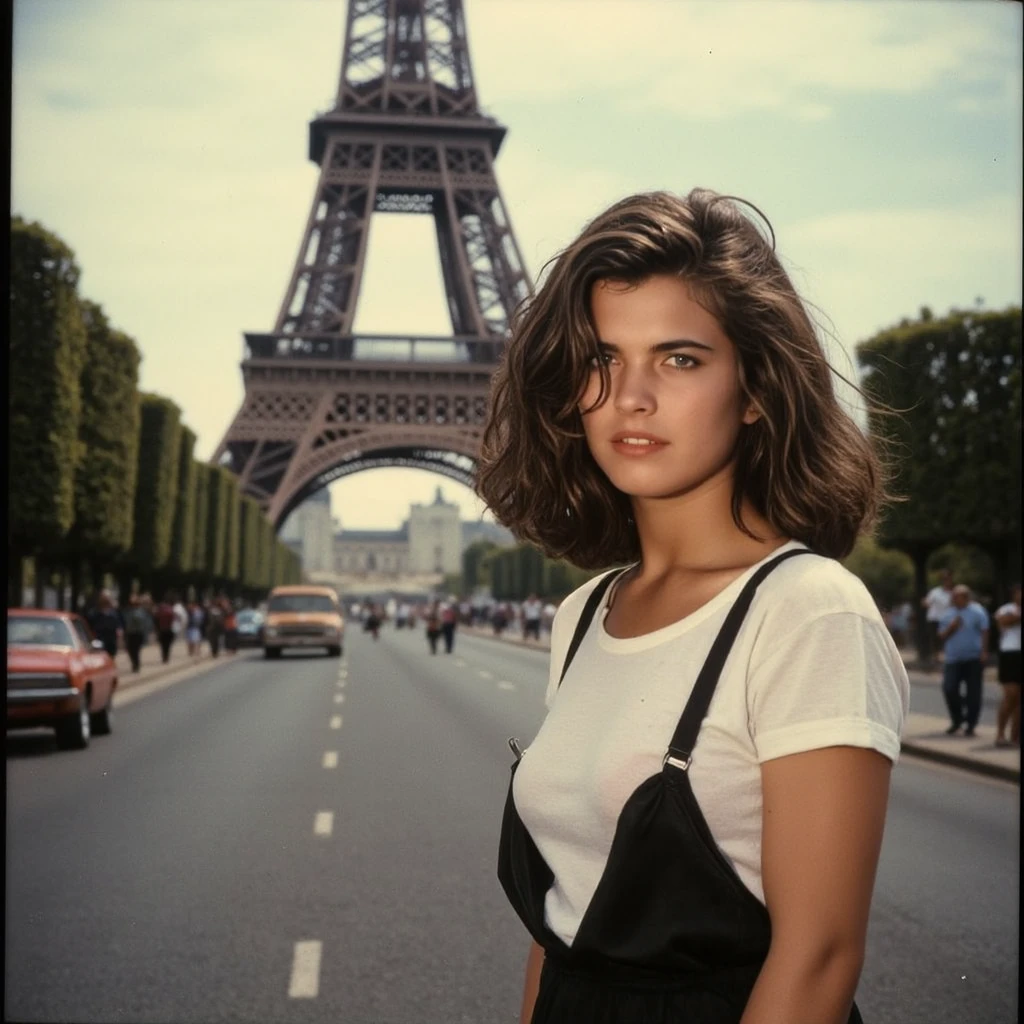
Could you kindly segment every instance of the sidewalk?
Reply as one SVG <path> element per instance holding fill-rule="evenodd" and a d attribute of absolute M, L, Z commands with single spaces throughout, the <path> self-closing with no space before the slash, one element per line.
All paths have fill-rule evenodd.
<path fill-rule="evenodd" d="M 161 660 L 160 645 L 154 640 L 142 648 L 140 655 L 140 670 L 137 674 L 132 671 L 130 659 L 126 651 L 118 650 L 115 661 L 118 669 L 119 690 L 124 690 L 169 674 L 192 668 L 200 668 L 204 671 L 229 657 L 222 648 L 219 658 L 213 659 L 210 654 L 208 644 L 203 643 L 201 656 L 195 659 L 188 657 L 186 644 L 183 639 L 176 639 L 171 648 L 169 661 L 165 665 Z"/>
<path fill-rule="evenodd" d="M 995 725 L 983 721 L 978 724 L 975 736 L 970 738 L 961 735 L 947 736 L 944 731 L 950 724 L 946 717 L 916 713 L 911 711 L 905 723 L 901 746 L 904 753 L 932 760 L 979 773 L 1020 783 L 1021 747 L 999 748 L 994 747 Z M 549 640 L 545 635 L 540 642 L 524 640 L 518 632 L 512 633 L 507 630 L 500 636 L 495 636 L 491 628 L 459 626 L 466 634 L 539 650 L 549 650 Z M 904 658 L 912 683 L 941 685 L 941 673 L 937 671 L 923 671 L 918 667 L 912 652 L 904 651 Z M 985 682 L 995 681 L 995 667 L 990 665 L 985 672 Z"/>

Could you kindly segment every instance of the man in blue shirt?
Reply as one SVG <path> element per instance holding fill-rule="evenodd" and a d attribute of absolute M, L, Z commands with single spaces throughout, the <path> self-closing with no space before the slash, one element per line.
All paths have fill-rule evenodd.
<path fill-rule="evenodd" d="M 955 735 L 966 721 L 965 736 L 973 736 L 980 715 L 982 696 L 982 675 L 987 649 L 989 626 L 989 616 L 980 604 L 971 600 L 970 588 L 960 583 L 952 590 L 952 606 L 940 619 L 938 635 L 944 646 L 943 691 L 952 723 L 945 733 Z M 966 688 L 966 694 L 961 691 L 961 683 Z"/>

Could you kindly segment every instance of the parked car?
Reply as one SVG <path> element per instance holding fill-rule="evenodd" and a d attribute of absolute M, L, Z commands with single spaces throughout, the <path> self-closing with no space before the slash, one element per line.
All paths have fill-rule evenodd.
<path fill-rule="evenodd" d="M 263 642 L 265 658 L 279 657 L 285 648 L 325 647 L 329 656 L 339 657 L 342 653 L 345 625 L 336 592 L 331 587 L 308 585 L 290 585 L 275 588 L 269 596 L 266 617 L 263 627 Z"/>
<path fill-rule="evenodd" d="M 85 748 L 93 735 L 104 735 L 112 732 L 114 695 L 118 685 L 118 671 L 114 661 L 93 636 L 85 620 L 73 613 L 33 609 L 7 609 L 7 729 L 53 727 L 58 746 L 64 749 Z"/>
<path fill-rule="evenodd" d="M 264 615 L 256 609 L 242 609 L 236 613 L 237 644 L 239 648 L 246 647 L 261 647 L 263 643 L 262 634 L 262 629 L 264 621 Z"/>

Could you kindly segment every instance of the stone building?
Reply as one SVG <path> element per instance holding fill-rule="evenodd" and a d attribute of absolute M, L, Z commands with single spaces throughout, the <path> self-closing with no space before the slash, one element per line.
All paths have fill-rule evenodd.
<path fill-rule="evenodd" d="M 458 574 L 461 570 L 462 536 L 459 505 L 444 501 L 441 487 L 437 487 L 435 501 L 428 505 L 416 503 L 411 506 L 408 527 L 409 567 L 414 574 Z"/>
<path fill-rule="evenodd" d="M 327 488 L 322 488 L 293 511 L 283 525 L 280 532 L 281 539 L 300 555 L 304 572 L 330 572 L 334 570 L 335 560 L 334 543 L 335 525 L 331 517 L 330 496 Z"/>
<path fill-rule="evenodd" d="M 335 571 L 342 575 L 403 576 L 409 574 L 409 555 L 408 522 L 397 530 L 354 530 L 346 529 L 338 533 L 335 539 Z"/>

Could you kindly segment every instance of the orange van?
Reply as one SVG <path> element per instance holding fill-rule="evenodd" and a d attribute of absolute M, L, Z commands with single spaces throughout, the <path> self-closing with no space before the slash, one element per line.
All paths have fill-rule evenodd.
<path fill-rule="evenodd" d="M 343 651 L 344 633 L 344 621 L 336 592 L 332 587 L 309 585 L 290 585 L 274 588 L 268 597 L 267 610 L 262 632 L 265 658 L 277 658 L 285 648 L 325 647 L 329 656 L 340 657 Z"/>

